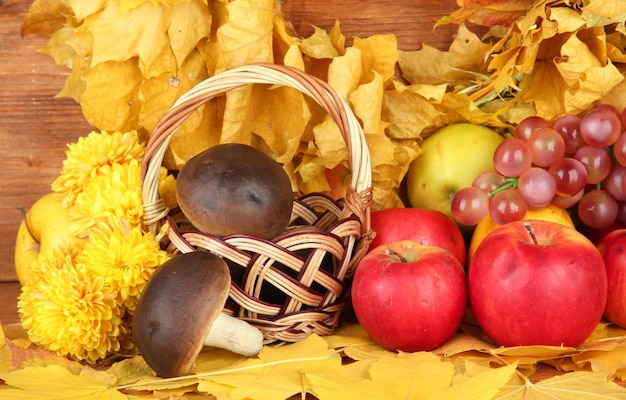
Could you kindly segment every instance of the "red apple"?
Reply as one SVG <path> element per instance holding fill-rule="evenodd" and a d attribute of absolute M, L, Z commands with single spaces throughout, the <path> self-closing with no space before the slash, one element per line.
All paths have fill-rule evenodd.
<path fill-rule="evenodd" d="M 610 233 L 603 238 L 598 245 L 598 249 L 603 257 L 607 274 L 608 286 L 607 297 L 604 315 L 608 320 L 621 327 L 626 329 L 626 229 L 619 229 Z"/>
<path fill-rule="evenodd" d="M 464 316 L 467 297 L 466 278 L 464 267 L 452 253 L 439 247 L 423 245 L 414 241 L 398 241 L 384 244 L 375 248 L 362 259 L 355 274 L 352 285 L 352 301 L 355 314 L 362 327 L 374 341 L 389 350 L 410 352 L 431 350 L 445 343 L 457 330 Z"/>
<path fill-rule="evenodd" d="M 593 243 L 575 229 L 549 221 L 532 220 L 512 222 L 501 226 L 490 233 L 478 247 L 469 264 L 468 281 L 470 303 L 480 326 L 498 344 L 506 346 L 533 345 L 578 346 L 592 333 L 602 316 L 607 296 L 607 276 L 601 254 Z"/>
<path fill-rule="evenodd" d="M 465 265 L 466 257 L 466 247 L 463 236 L 459 227 L 450 217 L 440 211 L 422 208 L 390 208 L 371 211 L 370 220 L 372 229 L 377 233 L 369 247 L 370 251 L 382 244 L 405 240 L 411 240 L 426 245 L 441 247 L 449 251 L 458 258 L 462 265 Z"/>

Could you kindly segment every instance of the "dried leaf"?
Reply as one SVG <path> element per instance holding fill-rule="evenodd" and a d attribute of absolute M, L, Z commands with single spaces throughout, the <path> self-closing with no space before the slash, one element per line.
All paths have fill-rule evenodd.
<path fill-rule="evenodd" d="M 305 394 L 310 388 L 303 379 L 306 374 L 324 371 L 330 372 L 338 370 L 341 366 L 341 359 L 332 349 L 328 349 L 327 343 L 314 333 L 300 342 L 278 347 L 264 347 L 257 358 L 244 361 L 235 365 L 233 369 L 220 372 L 210 376 L 203 376 L 201 371 L 196 371 L 200 378 L 198 389 L 208 393 L 214 393 L 226 390 L 231 398 L 238 398 L 265 399 L 272 400 L 282 398 L 286 398 L 299 393 Z"/>
<path fill-rule="evenodd" d="M 216 73 L 238 66 L 256 62 L 272 62 L 272 41 L 274 0 L 237 0 L 228 3 L 216 2 L 216 7 L 219 13 L 218 17 L 220 21 L 224 21 L 217 29 L 217 41 L 219 45 L 215 70 Z"/>
<path fill-rule="evenodd" d="M 65 15 L 69 12 L 66 2 L 62 0 L 35 0 L 31 5 L 28 12 L 23 21 L 21 27 L 21 35 L 35 33 L 45 35 L 49 35 L 60 29 L 62 29 L 66 21 Z"/>
<path fill-rule="evenodd" d="M 200 41 L 210 36 L 212 17 L 207 6 L 203 2 L 193 1 L 176 3 L 173 8 L 167 24 L 167 36 L 176 61 L 179 69 L 186 60 L 188 55 L 195 51 L 195 48 Z"/>
<path fill-rule="evenodd" d="M 303 54 L 318 59 L 322 59 L 326 58 L 331 59 L 340 55 L 339 54 L 336 48 L 335 48 L 329 35 L 326 31 L 316 26 L 313 26 L 314 30 L 313 34 L 307 38 L 303 39 L 300 44 L 300 48 Z"/>
<path fill-rule="evenodd" d="M 576 400 L 581 399 L 612 399 L 616 400 L 626 398 L 626 389 L 608 380 L 606 374 L 602 373 L 584 372 L 573 372 L 567 374 L 551 377 L 535 384 L 527 380 L 522 380 L 521 383 L 507 385 L 494 399 L 499 400 L 529 399 L 530 398 L 539 400 L 544 399 Z"/>
<path fill-rule="evenodd" d="M 132 126 L 137 126 L 137 120 L 141 104 L 139 100 L 139 89 L 143 78 L 137 66 L 137 58 L 121 62 L 110 61 L 101 63 L 91 68 L 82 75 L 86 82 L 86 87 L 81 99 L 81 107 L 86 120 L 92 125 L 97 124 L 108 126 L 110 130 L 124 132 L 132 130 Z"/>
<path fill-rule="evenodd" d="M 412 84 L 434 85 L 454 83 L 472 82 L 476 77 L 476 73 L 487 73 L 487 56 L 492 44 L 482 42 L 478 36 L 469 30 L 464 25 L 460 25 L 453 41 L 446 52 L 424 44 L 421 49 L 416 51 L 403 51 L 399 53 L 398 64 L 405 79 Z"/>
<path fill-rule="evenodd" d="M 109 61 L 124 62 L 133 57 L 139 57 L 139 67 L 149 76 L 152 64 L 167 45 L 166 22 L 168 21 L 170 12 L 168 8 L 149 3 L 144 3 L 140 6 L 123 14 L 116 3 L 112 3 L 104 8 L 98 19 L 91 24 L 91 31 L 93 35 L 93 45 L 92 66 L 96 67 L 100 63 Z M 111 43 L 117 43 L 113 47 Z"/>
<path fill-rule="evenodd" d="M 532 3 L 532 0 L 457 0 L 457 4 L 462 7 L 449 15 L 438 20 L 434 28 L 440 25 L 454 23 L 458 24 L 467 21 L 484 26 L 503 25 L 509 25 L 526 12 Z"/>
<path fill-rule="evenodd" d="M 102 371 L 98 372 L 84 366 L 77 375 L 59 364 L 53 364 L 46 367 L 28 367 L 8 373 L 0 373 L 0 377 L 10 388 L 1 391 L 3 398 L 20 399 L 47 399 L 52 400 L 56 399 L 89 400 L 101 399 L 114 400 L 126 400 L 127 396 L 112 387 L 116 380 L 115 376 Z"/>

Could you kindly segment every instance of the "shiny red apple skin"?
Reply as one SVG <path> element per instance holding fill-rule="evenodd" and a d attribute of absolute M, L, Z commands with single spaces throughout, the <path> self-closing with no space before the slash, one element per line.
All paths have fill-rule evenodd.
<path fill-rule="evenodd" d="M 458 258 L 461 264 L 465 265 L 467 253 L 463 235 L 457 224 L 449 217 L 440 211 L 422 208 L 389 208 L 371 211 L 370 219 L 371 227 L 377 233 L 369 247 L 370 251 L 382 244 L 405 240 L 412 240 L 422 244 L 440 247 L 449 251 Z"/>
<path fill-rule="evenodd" d="M 468 281 L 470 303 L 479 324 L 488 336 L 502 346 L 536 345 L 578 346 L 591 334 L 602 317 L 607 296 L 607 275 L 600 252 L 586 237 L 574 229 L 553 222 L 533 220 L 528 222 L 533 229 L 538 243 L 534 242 L 522 220 L 503 225 L 489 234 L 477 249 L 469 264 Z"/>
<path fill-rule="evenodd" d="M 603 238 L 598 245 L 598 250 L 602 254 L 606 268 L 608 284 L 607 298 L 604 316 L 610 321 L 622 328 L 626 328 L 626 229 L 619 229 L 610 233 Z"/>
<path fill-rule="evenodd" d="M 367 254 L 359 263 L 352 285 L 352 302 L 355 314 L 360 324 L 373 340 L 388 350 L 409 352 L 433 350 L 451 338 L 458 329 L 465 313 L 467 301 L 467 281 L 464 267 L 452 253 L 439 247 L 423 245 L 413 241 L 398 241 L 380 245 Z"/>

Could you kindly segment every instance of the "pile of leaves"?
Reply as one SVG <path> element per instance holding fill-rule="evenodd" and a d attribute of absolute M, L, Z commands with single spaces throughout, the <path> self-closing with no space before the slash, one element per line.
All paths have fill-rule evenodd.
<path fill-rule="evenodd" d="M 426 46 L 417 51 L 400 52 L 399 63 L 404 78 L 411 84 L 394 97 L 407 96 L 413 99 L 412 104 L 422 110 L 421 117 L 424 121 L 455 121 L 459 114 L 468 121 L 495 127 L 511 127 L 529 115 L 538 115 L 550 121 L 565 114 L 582 114 L 597 102 L 611 104 L 621 111 L 626 105 L 626 3 L 618 0 L 591 0 L 587 1 L 549 0 L 518 2 L 505 0 L 481 1 L 459 1 L 463 8 L 449 16 L 444 17 L 436 24 L 470 22 L 491 28 L 480 39 L 463 25 L 448 51 L 442 51 Z M 394 104 L 410 102 L 399 98 Z M 517 18 L 523 6 L 529 7 Z M 408 127 L 416 129 L 412 120 Z M 430 128 L 438 124 L 417 127 Z M 510 26 L 492 24 L 504 23 Z"/>
<path fill-rule="evenodd" d="M 41 51 L 72 70 L 59 96 L 71 97 L 78 102 L 87 121 L 101 131 L 139 131 L 145 139 L 175 100 L 202 80 L 231 68 L 256 62 L 272 62 L 292 66 L 324 79 L 347 100 L 362 124 L 371 153 L 376 207 L 401 205 L 395 192 L 411 161 L 419 155 L 419 147 L 416 142 L 386 135 L 387 123 L 381 113 L 384 92 L 392 88 L 398 53 L 395 35 L 377 35 L 366 38 L 355 38 L 349 48 L 338 24 L 329 32 L 319 29 L 310 37 L 300 39 L 282 14 L 276 0 L 236 0 L 227 2 L 199 0 L 116 0 L 86 4 L 68 0 L 35 0 L 22 24 L 22 33 L 43 35 L 49 38 Z M 266 90 L 256 87 L 246 87 L 229 93 L 197 109 L 173 135 L 166 161 L 167 168 L 176 169 L 196 153 L 217 143 L 234 142 L 249 144 L 261 149 L 283 164 L 290 174 L 295 191 L 302 193 L 333 191 L 344 195 L 349 172 L 348 150 L 338 128 L 319 106 L 292 89 Z M 328 174 L 334 177 L 335 187 L 329 184 Z"/>
<path fill-rule="evenodd" d="M 578 399 L 585 398 L 622 399 L 626 397 L 626 389 L 609 380 L 615 377 L 626 378 L 626 331 L 601 323 L 588 341 L 578 348 L 546 346 L 498 347 L 470 333 L 460 333 L 442 347 L 432 352 L 396 353 L 385 350 L 374 343 L 356 323 L 345 323 L 333 335 L 324 337 L 313 334 L 300 342 L 277 347 L 265 347 L 257 357 L 246 358 L 224 350 L 206 348 L 196 359 L 194 373 L 187 376 L 166 379 L 158 378 L 140 356 L 112 360 L 95 368 L 61 358 L 50 352 L 32 347 L 17 326 L 6 326 L 0 336 L 0 377 L 8 386 L 0 386 L 0 397 L 14 399 L 66 398 L 91 400 L 95 399 L 194 398 L 211 394 L 208 398 L 269 400 L 306 397 L 307 392 L 319 399 L 411 398 L 444 399 L 507 399 L 540 398 Z M 536 382 L 529 379 L 539 362 L 550 363 L 569 373 Z"/>

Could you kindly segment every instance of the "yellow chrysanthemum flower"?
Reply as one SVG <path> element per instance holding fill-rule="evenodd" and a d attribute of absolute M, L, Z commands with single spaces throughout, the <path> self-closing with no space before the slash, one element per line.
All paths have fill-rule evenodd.
<path fill-rule="evenodd" d="M 98 229 L 94 229 L 90 233 L 88 242 L 79 256 L 79 262 L 83 264 L 93 273 L 104 278 L 106 283 L 112 287 L 117 293 L 117 302 L 126 308 L 129 313 L 133 313 L 138 299 L 150 277 L 157 268 L 168 259 L 166 251 L 161 250 L 152 233 L 143 233 L 139 227 L 126 228 L 119 223 L 110 225 L 100 224 Z"/>
<path fill-rule="evenodd" d="M 172 209 L 178 206 L 176 195 L 176 181 L 173 175 L 169 174 L 168 170 L 164 167 L 161 167 L 160 171 L 159 186 L 159 194 L 160 198 L 164 201 L 165 207 Z"/>
<path fill-rule="evenodd" d="M 143 157 L 145 146 L 141 143 L 137 132 L 133 130 L 128 132 L 117 132 L 109 133 L 105 131 L 99 132 L 92 132 L 85 137 L 81 137 L 74 143 L 68 144 L 68 148 L 61 173 L 52 184 L 52 190 L 64 195 L 63 206 L 69 207 L 88 181 L 103 171 L 107 172 L 110 166 L 114 164 L 122 164 L 134 160 L 139 160 Z"/>
<path fill-rule="evenodd" d="M 22 324 L 32 342 L 42 347 L 63 356 L 94 363 L 112 354 L 119 352 L 121 348 L 120 339 L 127 340 L 128 328 L 121 324 L 125 309 L 117 304 L 115 290 L 107 285 L 104 278 L 92 273 L 82 265 L 74 262 L 73 255 L 60 251 L 51 254 L 53 258 L 41 264 L 41 274 L 38 279 L 22 287 L 18 300 L 18 310 Z"/>
<path fill-rule="evenodd" d="M 96 225 L 99 220 L 105 220 L 109 218 L 123 218 L 130 228 L 142 226 L 143 208 L 142 188 L 140 181 L 140 167 L 137 160 L 132 160 L 123 164 L 115 163 L 108 167 L 108 171 L 104 172 L 88 181 L 81 192 L 77 194 L 74 204 L 70 211 L 71 215 L 70 233 L 80 236 L 84 236 L 88 230 Z"/>

